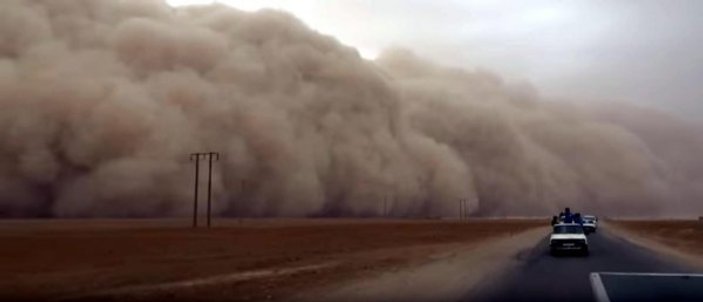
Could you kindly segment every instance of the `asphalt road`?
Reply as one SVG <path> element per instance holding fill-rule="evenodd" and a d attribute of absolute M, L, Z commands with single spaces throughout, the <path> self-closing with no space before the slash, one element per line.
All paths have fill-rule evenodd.
<path fill-rule="evenodd" d="M 652 251 L 635 245 L 615 236 L 608 234 L 606 229 L 600 228 L 597 233 L 589 235 L 590 256 L 586 257 L 578 256 L 550 256 L 548 248 L 548 238 L 544 239 L 533 249 L 519 255 L 523 263 L 516 269 L 500 277 L 492 276 L 487 276 L 481 290 L 467 294 L 466 301 L 479 301 L 483 302 L 506 301 L 594 301 L 589 276 L 590 272 L 629 272 L 694 273 L 693 269 L 671 260 L 666 259 Z"/>

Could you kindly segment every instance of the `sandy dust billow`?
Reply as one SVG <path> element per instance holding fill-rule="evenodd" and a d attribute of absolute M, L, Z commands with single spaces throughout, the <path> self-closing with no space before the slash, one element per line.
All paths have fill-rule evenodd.
<path fill-rule="evenodd" d="M 391 216 L 455 216 L 458 198 L 468 199 L 470 212 L 480 215 L 548 214 L 568 203 L 574 208 L 613 215 L 628 214 L 680 213 L 703 208 L 696 200 L 703 198 L 703 132 L 700 127 L 658 111 L 617 103 L 599 104 L 576 101 L 551 102 L 526 84 L 509 84 L 493 73 L 437 66 L 404 50 L 390 50 L 374 61 L 363 60 L 356 50 L 317 33 L 287 13 L 266 10 L 250 14 L 223 6 L 173 8 L 157 0 L 4 0 L 0 12 L 0 205 L 0 216 L 116 217 L 179 216 L 190 212 L 192 165 L 188 160 L 189 152 L 218 151 L 224 155 L 214 172 L 215 212 L 222 215 L 277 216 L 373 216 L 382 213 L 385 198 Z"/>
<path fill-rule="evenodd" d="M 95 220 L 66 221 L 56 220 L 0 221 L 0 299 L 4 301 L 71 300 L 162 301 L 259 301 L 268 299 L 285 300 L 318 288 L 325 288 L 341 282 L 373 278 L 383 273 L 402 271 L 413 265 L 437 261 L 436 256 L 479 245 L 546 225 L 544 220 L 474 220 L 467 222 L 428 220 L 424 221 L 372 220 L 266 220 L 218 221 L 218 227 L 211 230 L 194 230 L 183 227 L 188 221 L 149 220 L 145 221 Z M 473 252 L 455 258 L 472 258 Z"/>

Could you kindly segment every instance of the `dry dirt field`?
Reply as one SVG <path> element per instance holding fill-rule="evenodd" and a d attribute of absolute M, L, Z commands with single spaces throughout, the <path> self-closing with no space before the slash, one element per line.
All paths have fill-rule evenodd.
<path fill-rule="evenodd" d="M 474 220 L 466 222 L 429 220 L 421 221 L 399 220 L 347 220 L 309 219 L 305 220 L 219 220 L 213 229 L 190 229 L 188 221 L 170 220 L 22 220 L 0 221 L 0 301 L 43 300 L 95 300 L 242 301 L 280 300 L 300 291 L 354 278 L 359 278 L 406 266 L 440 252 L 447 246 L 461 244 L 476 244 L 490 239 L 513 234 L 546 224 L 541 220 Z"/>
<path fill-rule="evenodd" d="M 693 220 L 620 220 L 608 222 L 609 223 L 633 233 L 660 243 L 664 246 L 677 250 L 683 253 L 703 259 L 703 228 L 703 221 Z"/>

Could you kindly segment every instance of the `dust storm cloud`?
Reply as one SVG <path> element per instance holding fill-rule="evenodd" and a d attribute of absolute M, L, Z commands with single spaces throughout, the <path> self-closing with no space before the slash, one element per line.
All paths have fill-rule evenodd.
<path fill-rule="evenodd" d="M 437 66 L 404 50 L 389 50 L 374 62 L 363 60 L 355 50 L 313 31 L 292 16 L 275 10 L 247 13 L 222 6 L 172 8 L 159 1 L 77 0 L 6 0 L 0 13 L 0 216 L 103 217 L 177 216 L 191 213 L 193 168 L 187 154 L 202 151 L 220 151 L 223 155 L 214 172 L 215 211 L 221 215 L 330 216 L 371 216 L 381 214 L 385 198 L 392 216 L 456 216 L 458 198 L 468 199 L 470 212 L 479 215 L 514 215 L 547 214 L 565 205 L 605 214 L 648 215 L 685 213 L 703 208 L 699 201 L 703 194 L 703 138 L 699 127 L 663 113 L 626 104 L 589 105 L 576 102 L 543 100 L 531 86 L 507 84 L 491 72 L 463 70 Z"/>

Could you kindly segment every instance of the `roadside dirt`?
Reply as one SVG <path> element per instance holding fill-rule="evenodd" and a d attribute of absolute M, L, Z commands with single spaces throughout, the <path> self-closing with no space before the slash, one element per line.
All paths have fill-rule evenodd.
<path fill-rule="evenodd" d="M 469 293 L 498 280 L 508 271 L 524 263 L 525 257 L 529 257 L 529 253 L 549 232 L 549 228 L 545 226 L 517 234 L 498 237 L 473 244 L 463 244 L 452 246 L 446 246 L 443 252 L 432 255 L 423 262 L 397 270 L 383 272 L 382 274 L 362 279 L 350 280 L 346 283 L 333 285 L 302 295 L 299 301 L 344 301 L 348 302 L 403 301 L 407 302 L 442 301 L 460 301 L 466 298 Z"/>
<path fill-rule="evenodd" d="M 436 256 L 463 245 L 473 245 L 541 226 L 546 222 L 539 220 L 480 220 L 465 222 L 429 220 L 423 221 L 335 220 L 317 219 L 313 220 L 219 220 L 212 230 L 183 228 L 187 221 L 166 220 L 0 221 L 0 297 L 1 301 L 40 300 L 101 300 L 238 301 L 285 300 L 305 291 L 355 279 L 362 279 L 426 262 Z"/>
<path fill-rule="evenodd" d="M 643 246 L 655 249 L 662 253 L 677 257 L 691 264 L 703 269 L 703 222 L 696 220 L 618 220 L 607 222 L 616 229 L 622 232 L 626 232 L 629 236 L 623 236 L 628 239 Z"/>

